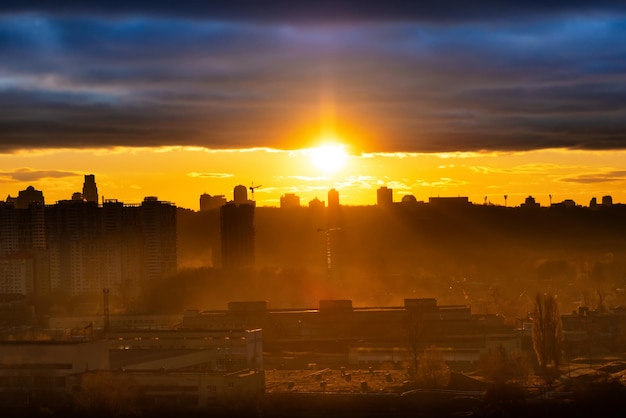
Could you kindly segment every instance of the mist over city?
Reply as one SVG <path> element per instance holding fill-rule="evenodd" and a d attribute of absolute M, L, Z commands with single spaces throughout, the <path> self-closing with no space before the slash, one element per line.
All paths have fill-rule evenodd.
<path fill-rule="evenodd" d="M 312 3 L 231 1 L 225 4 L 131 0 L 123 3 L 88 1 L 3 1 L 0 5 L 0 168 L 0 214 L 0 409 L 14 417 L 384 417 L 622 417 L 626 411 L 626 136 L 626 7 L 620 1 L 508 2 L 446 0 L 435 3 L 320 1 Z"/>

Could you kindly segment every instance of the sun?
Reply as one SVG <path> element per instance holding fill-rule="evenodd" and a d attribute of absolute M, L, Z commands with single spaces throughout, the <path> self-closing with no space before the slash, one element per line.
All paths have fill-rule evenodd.
<path fill-rule="evenodd" d="M 333 173 L 338 171 L 344 167 L 348 158 L 344 145 L 334 143 L 332 144 L 324 144 L 309 150 L 310 155 L 313 166 L 324 173 Z"/>

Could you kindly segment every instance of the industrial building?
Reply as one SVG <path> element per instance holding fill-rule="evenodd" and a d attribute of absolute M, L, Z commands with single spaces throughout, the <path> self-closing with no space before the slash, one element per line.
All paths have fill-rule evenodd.
<path fill-rule="evenodd" d="M 504 324 L 503 318 L 495 315 L 472 315 L 470 306 L 461 305 L 439 306 L 435 299 L 406 299 L 404 306 L 355 308 L 350 300 L 321 300 L 318 309 L 269 309 L 266 301 L 240 302 L 230 302 L 227 310 L 198 312 L 189 310 L 183 318 L 182 328 L 207 330 L 229 328 L 251 329 L 260 328 L 263 332 L 266 366 L 271 367 L 299 368 L 309 362 L 315 362 L 331 367 L 359 363 L 391 361 L 397 363 L 405 361 L 409 338 L 412 333 L 420 333 L 420 349 L 434 345 L 445 351 L 445 357 L 451 361 L 475 362 L 483 352 L 501 345 L 511 349 L 517 347 L 519 343 L 517 334 Z"/>
<path fill-rule="evenodd" d="M 93 340 L 87 338 L 47 341 L 0 341 L 0 405 L 10 411 L 26 412 L 46 408 L 52 411 L 70 411 L 74 408 L 81 408 L 88 412 L 103 406 L 126 403 L 142 411 L 163 411 L 173 407 L 177 412 L 215 409 L 241 412 L 255 409 L 264 391 L 264 374 L 262 370 L 262 346 L 260 331 L 230 332 L 231 339 L 210 332 L 181 334 L 166 343 L 177 346 L 172 348 L 155 344 L 168 340 L 166 333 L 134 334 L 117 333 L 105 339 Z M 252 365 L 260 367 L 246 368 L 248 356 Z M 260 349 L 249 352 L 247 348 L 255 345 Z M 113 402 L 102 403 L 104 397 Z M 255 336 L 246 340 L 249 335 Z"/>

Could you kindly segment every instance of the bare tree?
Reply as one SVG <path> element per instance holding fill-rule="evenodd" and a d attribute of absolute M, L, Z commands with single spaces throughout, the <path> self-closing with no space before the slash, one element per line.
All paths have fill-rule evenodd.
<path fill-rule="evenodd" d="M 562 324 L 558 307 L 556 296 L 551 294 L 540 294 L 538 293 L 535 298 L 532 333 L 534 350 L 536 354 L 539 367 L 545 372 L 548 368 L 553 367 L 556 373 L 561 363 L 563 343 Z"/>
<path fill-rule="evenodd" d="M 449 368 L 445 362 L 441 352 L 436 346 L 430 346 L 424 350 L 419 362 L 418 375 L 418 379 L 426 388 L 438 388 L 447 387 L 450 381 L 450 372 Z"/>
<path fill-rule="evenodd" d="M 426 328 L 426 324 L 422 317 L 421 312 L 409 312 L 406 319 L 407 337 L 409 349 L 411 356 L 411 373 L 414 378 L 417 378 L 417 374 L 419 365 L 419 359 L 425 344 L 425 337 L 427 332 Z"/>

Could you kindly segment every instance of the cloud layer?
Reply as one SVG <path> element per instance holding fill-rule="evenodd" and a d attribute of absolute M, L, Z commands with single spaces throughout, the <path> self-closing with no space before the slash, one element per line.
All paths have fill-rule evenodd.
<path fill-rule="evenodd" d="M 2 2 L 0 17 L 0 153 L 27 148 L 64 148 L 185 145 L 213 148 L 298 147 L 320 123 L 320 106 L 332 101 L 336 128 L 367 151 L 405 152 L 414 151 L 437 152 L 555 148 L 592 149 L 626 149 L 626 19 L 626 9 L 618 2 L 566 2 L 516 2 L 493 7 L 493 2 L 446 2 L 433 6 L 420 3 L 405 6 L 367 2 L 323 2 L 297 8 L 290 2 L 276 2 L 269 8 L 254 7 L 252 2 L 231 2 L 218 8 L 168 2 L 126 2 L 121 7 L 93 2 L 32 2 L 26 8 L 19 2 Z"/>

